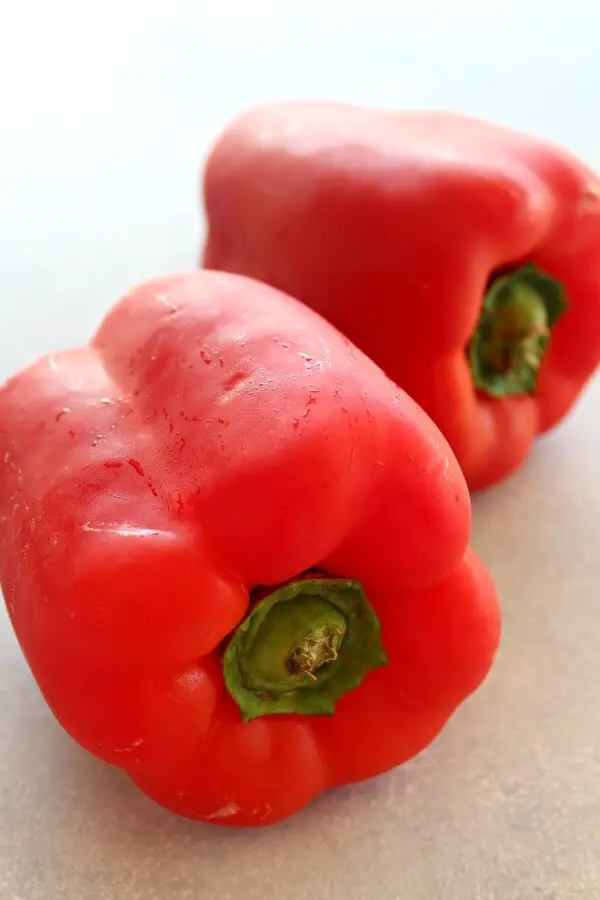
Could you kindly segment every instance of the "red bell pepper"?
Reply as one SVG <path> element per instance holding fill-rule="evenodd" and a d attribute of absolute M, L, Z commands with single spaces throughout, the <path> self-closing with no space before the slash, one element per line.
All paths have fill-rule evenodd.
<path fill-rule="evenodd" d="M 314 312 L 271 288 L 237 276 L 198 271 L 157 280 L 132 291 L 110 313 L 90 345 L 44 358 L 11 380 L 0 390 L 0 576 L 11 620 L 34 676 L 53 713 L 77 742 L 97 756 L 124 769 L 149 796 L 181 815 L 229 825 L 266 825 L 291 814 L 322 789 L 380 773 L 420 751 L 488 672 L 499 637 L 499 604 L 488 573 L 468 547 L 470 507 L 465 481 L 446 443 L 426 415 L 371 362 Z"/>
<path fill-rule="evenodd" d="M 209 234 L 204 257 L 205 266 L 247 274 L 284 290 L 321 312 L 368 354 L 432 416 L 450 443 L 472 489 L 483 488 L 503 478 L 523 462 L 536 436 L 564 417 L 600 361 L 600 182 L 587 168 L 563 150 L 480 121 L 448 113 L 393 113 L 329 103 L 281 103 L 254 110 L 235 122 L 218 141 L 209 158 L 204 181 Z"/>

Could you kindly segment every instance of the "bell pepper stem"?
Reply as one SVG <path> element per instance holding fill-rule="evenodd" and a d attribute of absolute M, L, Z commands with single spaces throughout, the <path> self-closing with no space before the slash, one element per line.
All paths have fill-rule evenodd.
<path fill-rule="evenodd" d="M 245 620 L 239 625 L 223 655 L 223 669 L 226 686 L 246 721 L 266 714 L 285 713 L 331 715 L 340 697 L 357 687 L 370 671 L 388 662 L 381 640 L 380 624 L 359 583 L 351 580 L 320 577 L 293 581 L 278 588 L 255 605 Z"/>
<path fill-rule="evenodd" d="M 467 351 L 469 363 L 476 388 L 489 396 L 498 398 L 510 395 L 530 395 L 535 393 L 540 366 L 550 344 L 552 328 L 567 308 L 564 290 L 560 282 L 533 266 L 528 264 L 493 280 L 484 300 L 483 309 Z"/>

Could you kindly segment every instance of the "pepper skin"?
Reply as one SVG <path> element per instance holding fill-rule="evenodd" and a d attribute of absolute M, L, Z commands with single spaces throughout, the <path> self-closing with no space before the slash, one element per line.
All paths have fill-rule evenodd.
<path fill-rule="evenodd" d="M 0 534 L 1 582 L 15 632 L 44 697 L 68 733 L 92 754 L 125 769 L 142 791 L 179 815 L 226 825 L 266 825 L 288 816 L 325 788 L 373 776 L 415 755 L 433 739 L 457 706 L 484 680 L 499 640 L 499 603 L 488 573 L 469 548 L 470 503 L 464 478 L 444 439 L 427 416 L 366 357 L 315 312 L 271 288 L 240 276 L 199 271 L 149 282 L 126 295 L 109 314 L 90 345 L 44 358 L 10 380 L 0 391 Z"/>
<path fill-rule="evenodd" d="M 488 123 L 455 114 L 426 112 L 392 113 L 338 103 L 276 103 L 248 112 L 225 131 L 209 156 L 203 184 L 209 231 L 204 257 L 205 266 L 249 275 L 290 293 L 327 317 L 408 392 L 436 422 L 454 450 L 473 491 L 503 480 L 525 460 L 536 436 L 552 427 L 567 414 L 600 360 L 600 184 L 595 175 L 565 151 Z"/>

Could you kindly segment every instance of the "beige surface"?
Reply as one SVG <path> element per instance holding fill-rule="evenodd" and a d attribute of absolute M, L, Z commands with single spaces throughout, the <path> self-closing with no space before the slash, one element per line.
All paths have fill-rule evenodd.
<path fill-rule="evenodd" d="M 500 658 L 486 686 L 463 707 L 435 744 L 417 760 L 373 782 L 327 794 L 291 821 L 261 833 L 228 832 L 175 819 L 143 798 L 120 773 L 93 760 L 70 742 L 44 707 L 1 610 L 0 615 L 0 897 L 4 900 L 269 900 L 598 900 L 600 891 L 600 386 L 598 379 L 570 420 L 540 445 L 525 471 L 475 502 L 475 545 L 495 573 L 504 601 L 505 629 Z M 219 13 L 205 3 L 110 0 L 92 25 L 65 0 L 43 5 L 26 0 L 9 17 L 2 6 L 0 65 L 3 135 L 0 150 L 0 374 L 7 374 L 35 354 L 85 338 L 109 303 L 136 280 L 192 264 L 197 247 L 196 164 L 206 141 L 231 114 L 249 103 L 274 96 L 307 94 L 402 104 L 461 107 L 564 140 L 600 167 L 596 0 L 575 5 L 508 1 L 495 16 L 474 17 L 470 1 L 454 2 L 442 16 L 433 0 L 423 0 L 409 18 L 402 3 L 393 15 L 379 2 L 344 4 L 345 14 L 334 0 L 319 0 L 319 28 L 315 28 L 309 4 L 292 13 L 286 4 L 224 2 Z"/>
<path fill-rule="evenodd" d="M 376 900 L 594 900 L 600 896 L 600 589 L 599 517 L 600 513 L 600 384 L 598 380 L 571 421 L 541 445 L 524 473 L 475 502 L 475 544 L 496 575 L 504 601 L 505 631 L 500 658 L 486 686 L 462 709 L 436 743 L 417 760 L 376 780 L 328 794 L 289 822 L 258 833 L 233 833 L 176 819 L 141 796 L 119 772 L 91 759 L 68 740 L 42 704 L 3 616 L 0 628 L 0 772 L 2 829 L 0 839 L 0 897 L 12 900 L 150 900 L 242 897 L 246 900 L 322 898 Z"/>

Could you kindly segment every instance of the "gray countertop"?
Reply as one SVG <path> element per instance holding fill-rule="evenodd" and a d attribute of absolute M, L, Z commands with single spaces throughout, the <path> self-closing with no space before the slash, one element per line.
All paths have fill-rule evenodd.
<path fill-rule="evenodd" d="M 120 772 L 95 761 L 71 742 L 44 707 L 2 609 L 0 617 L 0 897 L 11 900 L 150 900 L 154 898 L 323 900 L 593 900 L 600 897 L 600 459 L 600 382 L 597 378 L 570 419 L 540 443 L 523 471 L 474 502 L 474 544 L 497 578 L 504 605 L 504 635 L 498 662 L 484 687 L 462 707 L 436 742 L 417 759 L 377 780 L 328 793 L 290 821 L 261 832 L 228 831 L 177 819 L 145 799 Z M 291 9 L 276 2 L 210 2 L 110 0 L 86 15 L 80 2 L 25 3 L 0 9 L 0 350 L 0 374 L 4 377 L 35 355 L 86 339 L 109 304 L 136 281 L 194 264 L 201 226 L 197 212 L 197 170 L 207 142 L 234 113 L 257 101 L 284 96 L 320 96 L 401 106 L 450 107 L 472 112 L 560 140 L 600 169 L 598 10 L 595 0 L 576 4 L 512 1 L 476 11 L 469 0 L 447 5 L 422 0 L 415 12 L 391 11 L 384 2 L 308 2 Z"/>

